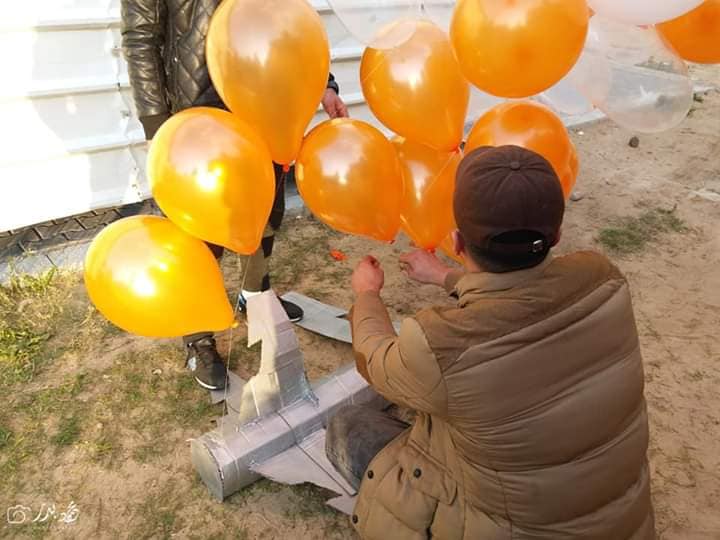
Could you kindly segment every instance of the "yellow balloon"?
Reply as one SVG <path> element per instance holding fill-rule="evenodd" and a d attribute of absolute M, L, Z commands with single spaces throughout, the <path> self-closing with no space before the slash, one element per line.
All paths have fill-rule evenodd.
<path fill-rule="evenodd" d="M 462 74 L 447 36 L 442 30 L 430 21 L 412 21 L 416 28 L 411 38 L 400 46 L 388 50 L 366 49 L 361 62 L 361 80 L 363 92 L 372 111 L 382 123 L 397 134 L 435 149 L 449 152 L 457 149 L 462 140 L 464 124 L 469 104 L 469 84 Z"/>
<path fill-rule="evenodd" d="M 253 130 L 233 114 L 218 109 L 206 108 L 192 108 L 177 114 L 165 122 L 153 139 L 148 158 L 148 174 L 155 199 L 167 217 L 188 233 L 203 240 L 226 247 L 238 253 L 249 255 L 258 249 L 271 211 L 275 192 L 275 179 L 271 156 L 264 142 Z"/>
<path fill-rule="evenodd" d="M 207 41 L 207 61 L 212 81 L 226 105 L 259 133 L 267 143 L 274 161 L 283 164 L 290 164 L 297 156 L 307 127 L 316 112 L 327 85 L 330 59 L 329 43 L 322 21 L 313 7 L 304 0 L 226 0 L 220 4 L 211 21 Z"/>
<path fill-rule="evenodd" d="M 321 220 L 333 228 L 346 233 L 366 236 L 385 242 L 393 241 L 400 227 L 400 212 L 402 193 L 402 179 L 398 157 L 392 144 L 380 131 L 365 122 L 348 118 L 327 121 L 319 125 L 309 133 L 303 146 L 296 165 L 296 182 L 301 195 L 310 210 Z"/>
<path fill-rule="evenodd" d="M 99 233 L 93 241 L 86 256 L 84 274 L 86 288 L 91 301 L 105 317 L 119 327 L 131 333 L 149 337 L 176 337 L 204 331 L 220 331 L 232 327 L 234 315 L 224 288 L 222 275 L 217 262 L 205 243 L 186 234 L 167 219 L 155 216 L 135 216 L 114 222 Z"/>

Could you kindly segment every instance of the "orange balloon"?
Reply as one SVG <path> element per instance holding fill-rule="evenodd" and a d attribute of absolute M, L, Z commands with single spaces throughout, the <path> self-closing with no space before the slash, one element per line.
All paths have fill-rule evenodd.
<path fill-rule="evenodd" d="M 589 13 L 586 0 L 459 0 L 453 16 L 450 33 L 452 42 L 463 73 L 472 83 L 485 92 L 501 97 L 516 98 L 538 94 L 552 87 L 566 75 L 577 61 L 583 49 L 588 28 Z"/>
<path fill-rule="evenodd" d="M 460 151 L 450 153 L 437 151 L 423 145 L 400 138 L 393 140 L 400 162 L 403 180 L 403 195 L 401 209 L 401 219 L 402 227 L 417 247 L 428 250 L 435 250 L 454 228 L 453 199 L 455 184 L 455 177 L 462 155 Z"/>
<path fill-rule="evenodd" d="M 402 136 L 439 150 L 450 151 L 457 149 L 462 140 L 464 124 L 469 104 L 469 85 L 460 70 L 446 34 L 430 21 L 413 21 L 417 28 L 410 39 L 398 47 L 385 50 L 367 48 L 362 59 L 360 73 L 363 92 L 370 108 L 377 118 L 387 127 Z"/>
<path fill-rule="evenodd" d="M 492 146 L 515 145 L 529 149 L 545 157 L 552 165 L 560 180 L 566 198 L 569 198 L 576 181 L 578 168 L 577 155 L 563 123 L 549 108 L 531 101 L 514 101 L 501 104 L 491 109 L 479 119 L 469 134 L 465 151 L 469 152 L 481 146 Z"/>
<path fill-rule="evenodd" d="M 126 331 L 148 337 L 175 337 L 206 331 L 219 331 L 229 328 L 233 323 L 234 315 L 224 288 L 222 274 L 215 258 L 205 243 L 186 234 L 167 219 L 155 216 L 135 216 L 117 221 L 103 229 L 93 240 L 85 258 L 84 277 L 87 291 L 92 302 L 107 319 Z"/>
<path fill-rule="evenodd" d="M 275 190 L 275 178 L 270 154 L 263 140 L 236 116 L 228 112 L 210 108 L 193 108 L 176 114 L 164 123 L 153 139 L 148 158 L 148 174 L 154 197 L 163 212 L 176 224 L 191 235 L 243 254 L 253 254 L 258 248 L 272 208 Z"/>
<path fill-rule="evenodd" d="M 218 7 L 211 21 L 207 39 L 207 61 L 212 81 L 226 105 L 254 128 L 268 144 L 273 160 L 278 163 L 289 164 L 296 158 L 305 132 L 318 107 L 327 85 L 330 57 L 328 39 L 321 18 L 306 0 L 224 0 Z"/>
<path fill-rule="evenodd" d="M 656 27 L 663 38 L 683 59 L 694 62 L 708 64 L 720 63 L 720 0 L 705 0 L 699 7 L 676 19 L 660 24 Z"/>
<path fill-rule="evenodd" d="M 345 118 L 327 121 L 319 125 L 308 134 L 296 163 L 296 181 L 300 194 L 311 211 L 321 220 L 330 226 L 342 232 L 366 236 L 385 242 L 393 241 L 400 227 L 400 211 L 402 195 L 402 178 L 398 158 L 393 146 L 381 132 L 367 123 L 358 120 Z"/>

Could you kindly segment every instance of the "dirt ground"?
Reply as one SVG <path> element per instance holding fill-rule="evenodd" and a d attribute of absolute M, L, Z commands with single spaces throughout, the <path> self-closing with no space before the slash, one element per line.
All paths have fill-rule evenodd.
<path fill-rule="evenodd" d="M 63 274 L 22 279 L 0 290 L 0 510 L 10 509 L 17 518 L 25 507 L 27 522 L 17 526 L 1 520 L 0 538 L 271 538 L 286 539 L 355 538 L 346 517 L 325 506 L 326 492 L 312 486 L 289 487 L 262 481 L 222 503 L 212 500 L 192 469 L 187 441 L 213 428 L 222 408 L 211 406 L 183 369 L 183 350 L 176 340 L 148 341 L 119 332 L 88 305 L 79 274 Z M 691 115 L 681 127 L 658 136 L 641 136 L 638 148 L 628 146 L 631 134 L 606 121 L 572 131 L 583 165 L 577 190 L 583 197 L 569 206 L 560 253 L 584 249 L 604 250 L 622 268 L 631 283 L 644 356 L 651 427 L 650 457 L 658 533 L 662 539 L 720 539 L 720 342 L 716 334 L 720 324 L 720 92 L 710 92 L 697 100 Z M 397 270 L 397 256 L 409 247 L 405 239 L 388 246 L 334 233 L 306 215 L 289 217 L 276 247 L 273 275 L 275 287 L 282 291 L 293 289 L 342 307 L 350 305 L 349 276 L 354 265 L 366 252 L 378 256 L 386 270 L 385 299 L 397 319 L 427 304 L 449 302 L 439 290 L 413 285 Z M 298 330 L 311 379 L 316 379 L 352 360 L 350 348 Z M 244 325 L 232 333 L 232 367 L 247 378 L 258 368 L 259 353 L 244 346 Z M 239 288 L 238 259 L 227 256 L 223 263 L 231 295 Z M 62 523 L 72 501 L 80 512 L 73 523 Z M 717 69 L 698 73 L 711 82 L 720 83 Z M 228 333 L 219 338 L 220 351 L 228 351 L 231 339 Z M 334 261 L 329 250 L 342 250 L 348 260 Z M 52 503 L 57 515 L 41 522 Z"/>

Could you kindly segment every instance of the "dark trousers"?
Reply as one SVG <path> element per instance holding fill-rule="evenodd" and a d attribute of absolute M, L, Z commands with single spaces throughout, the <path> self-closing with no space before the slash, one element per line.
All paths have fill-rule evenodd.
<path fill-rule="evenodd" d="M 340 474 L 357 490 L 360 486 L 361 481 L 374 457 L 392 441 L 410 427 L 410 425 L 383 412 L 367 407 L 352 405 L 341 409 L 331 418 L 327 427 L 326 438 L 326 454 L 329 460 Z"/>
<path fill-rule="evenodd" d="M 250 292 L 259 292 L 271 289 L 269 273 L 269 260 L 273 251 L 275 235 L 282 223 L 285 212 L 285 185 L 287 177 L 293 174 L 292 170 L 285 174 L 281 165 L 274 164 L 276 187 L 275 197 L 268 223 L 265 229 L 260 248 L 251 256 L 242 256 L 242 271 L 244 275 L 243 290 Z M 212 336 L 212 332 L 202 332 L 186 336 L 182 339 L 186 345 L 203 338 Z M 222 246 L 206 243 L 218 260 L 222 257 L 224 250 Z"/>

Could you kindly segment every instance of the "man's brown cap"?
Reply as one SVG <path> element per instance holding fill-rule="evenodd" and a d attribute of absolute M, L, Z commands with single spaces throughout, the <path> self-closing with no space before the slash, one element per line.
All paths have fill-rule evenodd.
<path fill-rule="evenodd" d="M 539 154 L 517 146 L 481 147 L 467 154 L 459 166 L 454 197 L 454 212 L 458 227 L 466 243 L 481 250 L 502 255 L 528 255 L 547 251 L 558 242 L 565 209 L 564 196 L 560 182 L 551 164 Z M 510 236 L 505 233 L 529 233 L 518 237 L 523 239 L 515 243 L 497 239 Z"/>

